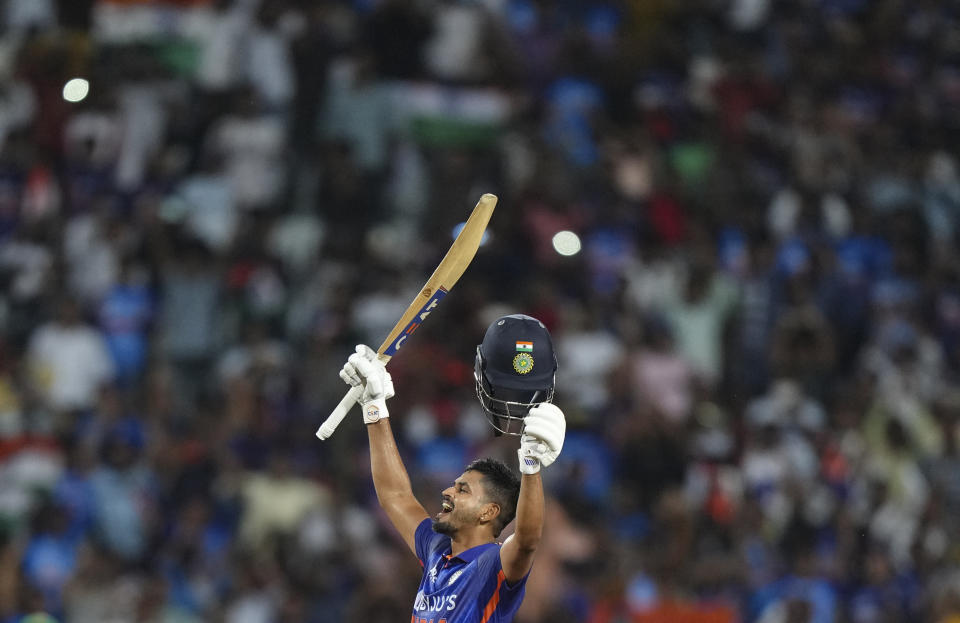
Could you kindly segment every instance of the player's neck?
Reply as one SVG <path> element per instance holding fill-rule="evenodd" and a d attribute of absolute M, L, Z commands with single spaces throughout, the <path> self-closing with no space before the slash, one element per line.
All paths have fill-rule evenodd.
<path fill-rule="evenodd" d="M 494 539 L 487 531 L 466 533 L 461 529 L 455 538 L 451 540 L 451 556 L 457 556 L 467 550 L 477 546 L 493 543 Z"/>

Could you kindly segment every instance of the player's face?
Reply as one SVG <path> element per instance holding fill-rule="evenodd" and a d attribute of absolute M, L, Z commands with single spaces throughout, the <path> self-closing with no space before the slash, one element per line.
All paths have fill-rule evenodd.
<path fill-rule="evenodd" d="M 433 521 L 433 528 L 436 532 L 453 537 L 460 528 L 479 523 L 479 517 L 485 505 L 483 501 L 482 476 L 479 472 L 468 471 L 458 477 L 453 485 L 442 491 L 441 510 L 435 517 Z"/>

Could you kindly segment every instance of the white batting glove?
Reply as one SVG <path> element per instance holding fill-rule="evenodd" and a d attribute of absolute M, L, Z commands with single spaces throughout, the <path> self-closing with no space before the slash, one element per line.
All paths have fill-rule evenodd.
<path fill-rule="evenodd" d="M 524 420 L 524 428 L 521 437 L 521 444 L 518 450 L 519 466 L 521 473 L 528 474 L 538 473 L 542 467 L 546 467 L 553 463 L 559 455 L 562 448 L 565 436 L 565 420 L 562 410 L 552 403 L 540 403 L 530 409 Z"/>
<path fill-rule="evenodd" d="M 391 375 L 386 371 L 384 363 L 377 358 L 377 353 L 365 345 L 356 345 L 356 352 L 350 356 L 340 372 L 340 377 L 349 385 L 356 387 L 362 387 L 363 391 L 358 401 L 361 406 L 365 423 L 370 424 L 390 416 L 385 401 L 394 395 L 394 388 Z"/>

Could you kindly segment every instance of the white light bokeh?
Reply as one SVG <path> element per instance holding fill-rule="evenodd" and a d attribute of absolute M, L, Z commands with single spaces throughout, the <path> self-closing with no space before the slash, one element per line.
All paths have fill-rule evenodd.
<path fill-rule="evenodd" d="M 73 78 L 64 85 L 62 94 L 65 101 L 76 103 L 81 101 L 86 98 L 89 93 L 89 83 L 86 79 L 80 78 Z"/>
<path fill-rule="evenodd" d="M 556 233 L 552 239 L 553 248 L 559 254 L 565 256 L 573 256 L 580 252 L 582 247 L 580 239 L 578 235 L 571 231 L 565 230 Z"/>

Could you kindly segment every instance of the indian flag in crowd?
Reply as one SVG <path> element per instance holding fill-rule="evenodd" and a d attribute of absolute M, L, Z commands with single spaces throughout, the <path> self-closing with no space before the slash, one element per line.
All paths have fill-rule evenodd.
<path fill-rule="evenodd" d="M 517 341 L 516 344 L 516 351 L 521 352 L 532 352 L 533 348 L 533 342 Z"/>

